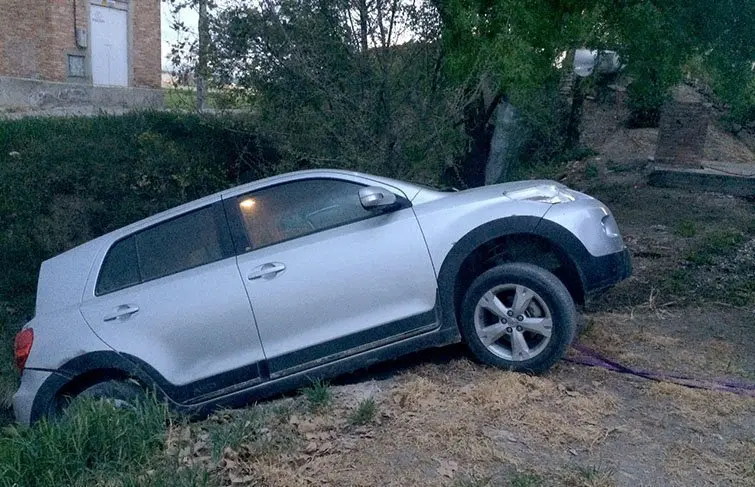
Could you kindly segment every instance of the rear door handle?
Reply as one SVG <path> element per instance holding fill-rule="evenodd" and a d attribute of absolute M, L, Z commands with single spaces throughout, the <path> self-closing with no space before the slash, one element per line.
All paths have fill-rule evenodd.
<path fill-rule="evenodd" d="M 116 307 L 114 313 L 104 316 L 103 320 L 107 322 L 109 321 L 113 321 L 119 318 L 124 318 L 129 317 L 139 311 L 139 307 L 135 305 L 121 305 Z"/>
<path fill-rule="evenodd" d="M 268 279 L 271 279 L 286 269 L 285 265 L 283 263 L 275 262 L 267 263 L 257 268 L 251 272 L 248 276 L 248 280 L 253 280 L 258 279 L 264 277 Z"/>

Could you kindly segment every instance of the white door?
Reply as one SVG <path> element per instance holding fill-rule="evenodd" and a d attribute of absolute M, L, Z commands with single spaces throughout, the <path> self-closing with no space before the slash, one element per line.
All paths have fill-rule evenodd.
<path fill-rule="evenodd" d="M 243 222 L 242 251 L 249 250 L 238 257 L 238 264 L 245 282 L 268 363 L 270 376 L 274 378 L 435 328 L 436 279 L 425 243 L 412 209 L 408 207 L 388 213 L 372 213 L 362 208 L 358 194 L 362 186 L 348 181 L 311 178 L 263 189 L 231 199 L 227 208 Z"/>
<path fill-rule="evenodd" d="M 92 77 L 94 85 L 107 85 L 128 86 L 128 36 L 127 11 L 99 6 L 90 5 L 91 53 Z"/>

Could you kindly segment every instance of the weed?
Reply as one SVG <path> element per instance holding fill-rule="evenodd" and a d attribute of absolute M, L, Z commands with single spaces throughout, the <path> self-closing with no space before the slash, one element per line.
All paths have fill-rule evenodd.
<path fill-rule="evenodd" d="M 261 426 L 261 420 L 258 409 L 255 407 L 246 410 L 238 417 L 232 417 L 228 421 L 218 424 L 212 425 L 209 429 L 213 459 L 219 460 L 222 455 L 225 448 L 238 449 L 242 443 L 254 441 L 258 437 Z"/>
<path fill-rule="evenodd" d="M 609 469 L 597 466 L 579 466 L 576 470 L 573 481 L 571 483 L 587 487 L 608 487 L 614 485 L 613 476 L 613 472 Z"/>
<path fill-rule="evenodd" d="M 452 486 L 455 487 L 487 487 L 491 485 L 491 481 L 490 477 L 478 477 L 473 475 L 463 474 L 455 477 Z"/>
<path fill-rule="evenodd" d="M 677 235 L 683 237 L 694 237 L 697 232 L 697 227 L 694 221 L 688 220 L 684 220 L 677 222 L 672 231 Z"/>
<path fill-rule="evenodd" d="M 526 473 L 516 473 L 510 480 L 510 487 L 538 487 L 542 485 L 542 478 L 538 475 Z"/>
<path fill-rule="evenodd" d="M 610 158 L 606 163 L 606 168 L 612 172 L 617 173 L 629 172 L 633 170 L 633 166 L 630 164 L 622 164 L 615 161 Z"/>
<path fill-rule="evenodd" d="M 332 393 L 327 382 L 324 382 L 318 379 L 314 381 L 307 387 L 302 389 L 301 392 L 306 398 L 308 402 L 310 411 L 314 411 L 321 410 L 327 408 L 332 402 L 333 398 Z"/>
<path fill-rule="evenodd" d="M 585 169 L 585 177 L 588 179 L 594 179 L 598 177 L 599 173 L 597 166 L 593 163 L 591 162 L 586 164 Z"/>
<path fill-rule="evenodd" d="M 14 365 L 13 354 L 13 349 L 14 335 L 18 327 L 13 325 L 11 315 L 5 311 L 5 307 L 0 302 L 0 410 L 10 408 L 12 395 L 17 388 L 19 375 L 17 370 Z M 0 421 L 0 425 L 4 424 Z"/>
<path fill-rule="evenodd" d="M 349 417 L 349 422 L 354 425 L 363 425 L 373 421 L 377 412 L 377 406 L 373 398 L 362 400 L 354 411 L 353 410 Z"/>
<path fill-rule="evenodd" d="M 717 230 L 706 234 L 695 248 L 688 252 L 684 259 L 696 265 L 711 265 L 716 257 L 724 256 L 729 254 L 739 246 L 745 239 L 744 235 L 738 231 L 726 230 Z"/>

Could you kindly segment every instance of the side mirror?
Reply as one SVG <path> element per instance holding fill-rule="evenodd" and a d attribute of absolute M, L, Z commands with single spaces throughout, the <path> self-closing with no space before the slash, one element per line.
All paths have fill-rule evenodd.
<path fill-rule="evenodd" d="M 368 210 L 377 209 L 385 209 L 396 204 L 397 198 L 395 194 L 381 187 L 370 186 L 359 190 L 359 195 L 360 201 L 363 207 Z"/>

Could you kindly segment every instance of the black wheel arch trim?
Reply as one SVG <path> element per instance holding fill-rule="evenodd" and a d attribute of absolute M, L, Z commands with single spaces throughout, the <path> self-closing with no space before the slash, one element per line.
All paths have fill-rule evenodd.
<path fill-rule="evenodd" d="M 530 235 L 546 239 L 570 261 L 577 273 L 582 290 L 586 296 L 611 286 L 631 275 L 631 260 L 627 250 L 599 257 L 592 256 L 578 238 L 563 226 L 541 217 L 529 216 L 510 216 L 485 223 L 468 232 L 463 238 L 456 242 L 443 261 L 438 277 L 439 289 L 439 307 L 446 327 L 452 325 L 458 328 L 458 319 L 455 304 L 455 289 L 456 279 L 466 258 L 482 245 L 497 238 L 512 235 Z"/>
<path fill-rule="evenodd" d="M 117 376 L 134 378 L 147 388 L 153 390 L 160 400 L 167 400 L 176 410 L 194 410 L 199 403 L 211 402 L 217 398 L 241 391 L 254 389 L 271 379 L 270 373 L 292 367 L 291 375 L 309 369 L 295 370 L 297 366 L 311 363 L 313 367 L 348 357 L 351 353 L 330 357 L 332 350 L 342 350 L 359 355 L 369 351 L 370 344 L 380 348 L 391 343 L 389 339 L 394 336 L 399 343 L 415 335 L 424 334 L 428 326 L 439 321 L 435 309 L 427 312 L 310 347 L 275 358 L 271 361 L 264 360 L 182 385 L 175 385 L 167 380 L 149 364 L 132 355 L 112 350 L 95 351 L 80 355 L 64 363 L 45 381 L 36 394 L 32 407 L 31 422 L 45 416 L 60 395 L 65 393 L 69 384 L 90 373 L 112 371 L 117 372 Z M 436 325 L 433 330 L 440 331 Z"/>

